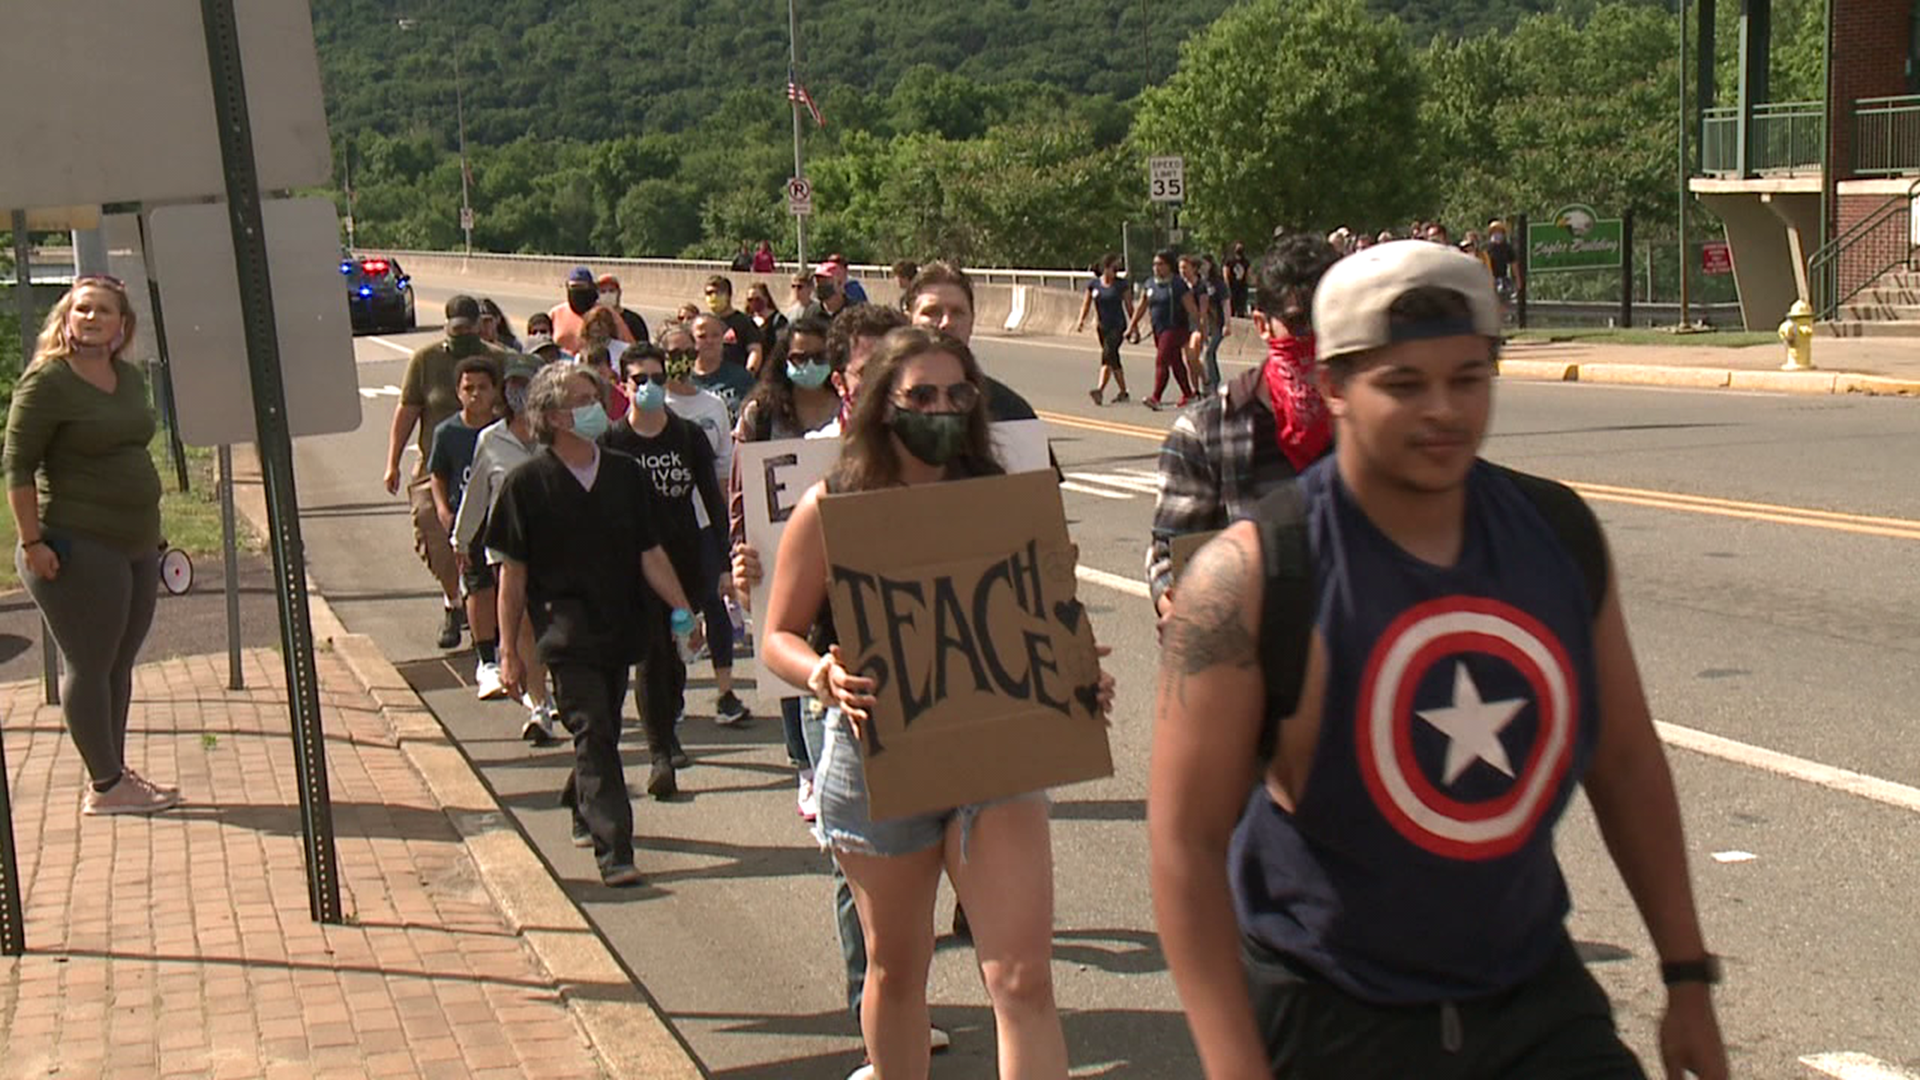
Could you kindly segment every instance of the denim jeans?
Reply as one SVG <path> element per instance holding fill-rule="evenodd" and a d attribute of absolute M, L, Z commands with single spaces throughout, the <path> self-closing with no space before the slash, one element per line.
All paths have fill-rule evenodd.
<path fill-rule="evenodd" d="M 860 1021 L 860 1012 L 867 962 L 863 931 L 850 887 L 836 859 L 831 863 L 835 894 L 834 903 L 836 924 L 845 966 L 847 999 L 856 1027 Z M 825 709 L 814 698 L 796 699 L 801 707 L 801 727 L 809 760 L 817 760 L 824 749 L 826 736 L 824 727 Z"/>

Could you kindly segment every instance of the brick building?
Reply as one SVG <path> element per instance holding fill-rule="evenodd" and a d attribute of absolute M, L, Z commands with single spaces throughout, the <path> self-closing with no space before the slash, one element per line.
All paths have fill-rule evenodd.
<path fill-rule="evenodd" d="M 1716 0 L 1697 0 L 1701 35 L 1696 74 L 1701 114 L 1699 173 L 1689 186 L 1726 224 L 1746 325 L 1755 329 L 1772 327 L 1795 299 L 1806 298 L 1841 333 L 1920 332 L 1920 279 L 1912 276 L 1917 249 L 1913 200 L 1920 192 L 1920 0 L 1828 0 L 1825 100 L 1774 103 L 1769 97 L 1767 76 L 1772 42 L 1771 0 L 1740 0 L 1738 77 L 1731 106 L 1716 101 L 1713 40 Z"/>

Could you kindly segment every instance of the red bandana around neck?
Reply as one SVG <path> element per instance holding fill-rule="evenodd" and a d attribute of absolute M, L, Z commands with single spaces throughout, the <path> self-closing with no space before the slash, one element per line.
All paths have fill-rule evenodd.
<path fill-rule="evenodd" d="M 1316 350 L 1313 336 L 1268 337 L 1268 358 L 1263 370 L 1266 389 L 1276 417 L 1276 430 L 1279 447 L 1296 471 L 1301 471 L 1324 454 L 1331 442 L 1331 425 L 1325 404 L 1315 385 Z"/>

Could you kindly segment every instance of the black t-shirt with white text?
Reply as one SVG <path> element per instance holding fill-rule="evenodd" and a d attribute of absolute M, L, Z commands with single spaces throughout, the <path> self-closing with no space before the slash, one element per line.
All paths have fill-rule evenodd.
<path fill-rule="evenodd" d="M 699 529 L 693 501 L 697 496 L 706 506 L 709 521 L 725 522 L 728 511 L 718 483 L 713 448 L 705 434 L 692 422 L 669 411 L 666 425 L 658 435 L 648 436 L 635 431 L 624 416 L 600 439 L 603 446 L 634 457 L 649 482 L 652 499 L 654 528 L 668 554 L 683 588 L 691 596 L 705 595 L 706 589 L 701 583 Z"/>

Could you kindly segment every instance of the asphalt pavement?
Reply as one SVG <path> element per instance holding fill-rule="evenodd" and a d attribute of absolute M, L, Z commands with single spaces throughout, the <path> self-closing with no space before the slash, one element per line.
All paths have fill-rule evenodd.
<path fill-rule="evenodd" d="M 1644 677 L 1683 796 L 1690 858 L 1711 945 L 1728 959 L 1719 1008 L 1739 1077 L 1809 1077 L 1802 1056 L 1849 1053 L 1920 1071 L 1920 943 L 1911 898 L 1920 894 L 1920 750 L 1910 732 L 1920 689 L 1920 583 L 1913 570 L 1920 515 L 1912 468 L 1920 453 L 1920 403 L 1905 400 L 1509 382 L 1501 385 L 1487 457 L 1580 485 L 1607 528 Z M 696 669 L 684 739 L 695 758 L 676 801 L 637 805 L 645 889 L 617 893 L 598 886 L 589 856 L 568 845 L 565 814 L 553 803 L 570 755 L 520 743 L 517 708 L 472 699 L 472 655 L 436 650 L 437 590 L 413 556 L 404 501 L 386 497 L 378 478 L 406 348 L 432 339 L 429 330 L 356 341 L 366 420 L 356 433 L 300 440 L 296 457 L 310 572 L 350 630 L 371 635 L 417 687 L 572 894 L 716 1077 L 838 1080 L 859 1061 L 857 1031 L 844 1009 L 826 866 L 797 819 L 773 700 L 749 695 L 759 717 L 741 730 L 711 724 L 712 688 Z M 1056 979 L 1076 1077 L 1194 1076 L 1197 1067 L 1154 931 L 1145 873 L 1144 788 L 1156 646 L 1139 579 L 1152 495 L 1153 452 L 1172 415 L 1087 400 L 1098 356 L 1090 341 L 981 339 L 975 345 L 987 369 L 1025 393 L 1049 422 L 1069 481 L 1064 496 L 1083 564 L 1082 596 L 1122 678 L 1112 732 L 1116 776 L 1055 793 Z M 1657 1072 L 1658 981 L 1652 949 L 1580 799 L 1558 844 L 1577 907 L 1569 925 L 1615 1002 L 1626 1037 Z M 992 1018 L 967 949 L 943 938 L 931 989 L 935 1021 L 955 1032 L 954 1050 L 936 1062 L 936 1077 L 993 1075 Z M 558 299 L 505 285 L 490 293 L 516 320 Z M 1126 352 L 1137 399 L 1151 370 L 1145 350 Z M 424 321 L 453 290 L 419 282 Z M 643 770 L 644 752 L 634 739 L 628 765 Z"/>

